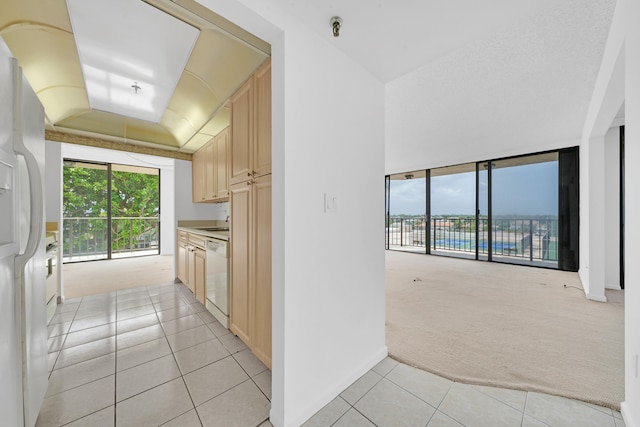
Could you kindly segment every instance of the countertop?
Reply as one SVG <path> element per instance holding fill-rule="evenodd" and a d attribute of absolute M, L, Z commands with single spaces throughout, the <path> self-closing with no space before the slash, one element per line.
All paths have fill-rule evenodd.
<path fill-rule="evenodd" d="M 190 233 L 197 234 L 221 240 L 229 241 L 229 231 L 211 231 L 205 230 L 201 228 L 191 227 L 180 227 L 179 225 L 178 229 Z"/>
<path fill-rule="evenodd" d="M 217 227 L 229 227 L 229 223 L 225 221 L 178 221 L 178 225 L 177 229 L 190 233 L 197 234 L 207 237 L 213 238 L 226 241 L 229 241 L 229 231 L 210 231 L 205 229 Z"/>

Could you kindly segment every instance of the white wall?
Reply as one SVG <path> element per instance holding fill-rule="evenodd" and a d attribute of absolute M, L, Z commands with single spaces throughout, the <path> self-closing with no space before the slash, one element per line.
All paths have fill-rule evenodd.
<path fill-rule="evenodd" d="M 604 133 L 584 138 L 580 147 L 580 256 L 579 275 L 587 298 L 596 301 L 606 302 L 605 290 L 605 207 L 604 203 L 605 193 L 605 140 Z"/>
<path fill-rule="evenodd" d="M 606 301 L 605 290 L 605 246 L 606 242 L 605 225 L 607 218 L 605 206 L 605 197 L 607 174 L 605 163 L 605 135 L 609 130 L 624 101 L 625 94 L 624 79 L 624 32 L 621 28 L 624 15 L 621 8 L 617 7 L 614 13 L 600 67 L 584 122 L 580 147 L 580 264 L 579 273 L 587 298 L 598 301 Z"/>
<path fill-rule="evenodd" d="M 627 427 L 640 427 L 640 385 L 638 359 L 640 352 L 640 281 L 640 247 L 637 243 L 640 239 L 640 228 L 630 226 L 637 217 L 640 207 L 640 194 L 633 185 L 640 182 L 640 170 L 637 166 L 640 162 L 640 26 L 637 22 L 637 18 L 640 14 L 640 1 L 622 0 L 620 2 L 624 7 L 626 37 L 625 42 L 626 77 L 625 120 L 625 162 L 628 167 L 625 168 L 625 182 L 628 186 L 625 196 L 625 215 L 628 225 L 625 231 L 625 253 L 627 261 L 625 268 L 625 399 L 622 409 Z"/>
<path fill-rule="evenodd" d="M 385 337 L 384 240 L 383 230 L 384 218 L 383 190 L 384 174 L 384 97 L 383 86 L 325 41 L 299 28 L 294 28 L 285 34 L 285 126 L 284 199 L 275 201 L 285 203 L 284 248 L 285 274 L 284 315 L 285 407 L 290 407 L 284 425 L 296 425 L 318 410 L 386 355 Z M 337 196 L 337 210 L 333 213 L 324 213 L 324 194 Z"/>
<path fill-rule="evenodd" d="M 62 228 L 61 220 L 62 210 L 62 148 L 60 143 L 56 142 L 46 141 L 45 144 L 45 204 L 46 222 L 59 222 L 59 230 L 63 229 Z"/>
<path fill-rule="evenodd" d="M 605 288 L 620 289 L 620 177 L 620 127 L 614 127 L 609 130 L 605 136 L 605 152 L 604 161 L 605 165 L 604 204 L 605 209 L 604 232 L 605 246 L 604 256 Z"/>
<path fill-rule="evenodd" d="M 328 25 L 326 39 L 311 33 L 280 10 L 277 1 L 251 0 L 202 0 L 203 4 L 272 44 L 273 140 L 272 156 L 273 160 L 273 352 L 271 421 L 276 427 L 300 425 L 385 356 L 384 221 L 383 187 L 384 171 L 384 93 L 382 84 L 328 43 L 332 36 Z M 338 208 L 335 213 L 324 214 L 324 193 L 336 195 Z"/>
<path fill-rule="evenodd" d="M 485 160 L 575 146 L 579 145 L 586 109 L 607 37 L 608 25 L 607 18 L 612 10 L 610 1 L 592 2 L 563 1 L 544 8 L 535 16 L 515 21 L 491 36 L 477 40 L 397 79 L 386 84 L 386 173 L 395 173 Z"/>
<path fill-rule="evenodd" d="M 47 222 L 54 222 L 58 223 L 59 236 L 60 242 L 62 239 L 62 187 L 63 183 L 62 154 L 62 146 L 59 142 L 45 141 L 45 213 Z M 57 268 L 57 294 L 61 302 L 64 298 L 64 289 L 63 268 Z M 60 247 L 57 254 L 57 265 L 62 266 L 62 247 Z"/>

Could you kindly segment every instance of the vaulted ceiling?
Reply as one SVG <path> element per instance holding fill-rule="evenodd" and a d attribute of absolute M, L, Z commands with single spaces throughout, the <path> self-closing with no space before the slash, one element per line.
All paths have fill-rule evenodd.
<path fill-rule="evenodd" d="M 74 1 L 56 0 L 10 0 L 0 4 L 0 34 L 19 61 L 27 78 L 45 107 L 46 129 L 75 135 L 90 136 L 177 152 L 192 153 L 229 125 L 228 98 L 258 67 L 271 54 L 269 45 L 191 0 L 168 1 L 164 0 L 106 2 L 99 0 L 83 0 L 80 4 L 91 2 L 97 23 L 106 25 L 85 26 L 83 35 L 73 34 L 82 21 L 73 22 L 68 6 L 72 9 Z M 152 88 L 140 82 L 150 80 L 135 58 L 120 53 L 112 42 L 114 31 L 124 33 L 123 40 L 129 40 L 142 58 L 145 51 L 153 47 L 159 52 L 175 50 L 172 28 L 159 28 L 157 23 L 148 19 L 149 14 L 172 16 L 169 20 L 192 29 L 197 38 L 194 44 L 187 46 L 188 51 L 162 57 L 168 69 L 181 53 L 187 61 L 180 66 L 176 82 L 163 82 L 164 76 L 154 76 L 171 91 L 168 101 L 162 106 L 157 120 L 135 118 L 124 109 L 117 113 L 108 111 L 109 107 L 90 99 L 87 85 L 90 69 L 86 58 L 97 57 L 106 66 L 110 65 L 110 72 L 98 71 L 112 80 L 114 75 L 122 76 L 121 91 L 138 92 L 133 86 L 138 86 L 143 94 Z M 79 55 L 78 46 L 89 45 L 89 54 Z M 153 31 L 157 34 L 153 40 L 145 40 L 144 35 Z M 76 7 L 75 14 L 86 21 Z M 101 5 L 107 8 L 101 13 L 97 8 Z M 129 13 L 127 6 L 138 7 Z M 147 74 L 165 72 L 156 69 Z"/>

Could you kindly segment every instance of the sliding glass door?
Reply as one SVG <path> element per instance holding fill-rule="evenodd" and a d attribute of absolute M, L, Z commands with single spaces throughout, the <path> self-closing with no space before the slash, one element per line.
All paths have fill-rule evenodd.
<path fill-rule="evenodd" d="M 160 242 L 159 212 L 160 182 L 159 169 L 116 164 L 104 164 L 65 159 L 63 170 L 64 191 L 63 196 L 63 262 L 95 260 L 159 254 Z"/>
<path fill-rule="evenodd" d="M 578 271 L 579 202 L 578 148 L 570 148 L 556 151 L 390 175 L 386 177 L 386 209 L 387 215 L 386 248 L 390 249 L 528 265 Z"/>
<path fill-rule="evenodd" d="M 159 254 L 159 170 L 144 167 L 113 164 L 111 168 L 111 249 L 113 258 L 119 258 L 140 255 Z"/>
<path fill-rule="evenodd" d="M 491 215 L 492 259 L 505 262 L 557 267 L 558 255 L 558 152 L 493 161 L 491 168 Z"/>
<path fill-rule="evenodd" d="M 63 166 L 63 260 L 100 260 L 109 258 L 109 204 L 108 188 L 109 174 L 107 165 L 81 161 L 65 160 Z"/>
<path fill-rule="evenodd" d="M 431 253 L 475 258 L 477 244 L 476 225 L 476 167 L 475 163 L 454 166 L 434 169 L 431 170 L 430 195 L 431 219 L 430 223 L 431 231 Z"/>
<path fill-rule="evenodd" d="M 422 170 L 388 176 L 388 203 L 386 231 L 387 237 L 387 249 L 426 253 L 428 237 L 427 214 L 427 204 L 426 200 L 427 188 L 426 171 Z"/>

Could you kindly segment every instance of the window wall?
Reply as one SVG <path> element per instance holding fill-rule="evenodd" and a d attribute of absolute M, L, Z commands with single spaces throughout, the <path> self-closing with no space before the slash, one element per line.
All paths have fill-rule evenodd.
<path fill-rule="evenodd" d="M 431 184 L 430 200 L 431 228 L 431 254 L 449 254 L 466 257 L 475 256 L 477 245 L 476 222 L 476 163 L 434 169 L 430 170 Z"/>
<path fill-rule="evenodd" d="M 401 250 L 426 253 L 428 237 L 427 232 L 427 178 L 426 171 L 422 170 L 387 176 L 387 210 L 386 233 L 386 245 L 387 249 Z"/>
<path fill-rule="evenodd" d="M 524 262 L 548 263 L 550 267 L 557 267 L 558 215 L 558 152 L 494 161 L 491 168 L 492 185 L 491 194 L 492 257 L 496 259 L 501 258 L 506 261 L 515 262 Z"/>
<path fill-rule="evenodd" d="M 81 160 L 65 159 L 63 163 L 63 234 L 64 242 L 63 262 L 95 260 L 159 254 L 160 241 L 159 224 L 160 182 L 159 169 L 118 164 L 89 162 Z"/>
<path fill-rule="evenodd" d="M 578 191 L 577 148 L 478 162 L 387 176 L 386 186 L 387 206 L 387 249 L 420 252 L 431 254 L 528 265 L 576 271 L 578 264 L 577 242 L 578 204 Z"/>

